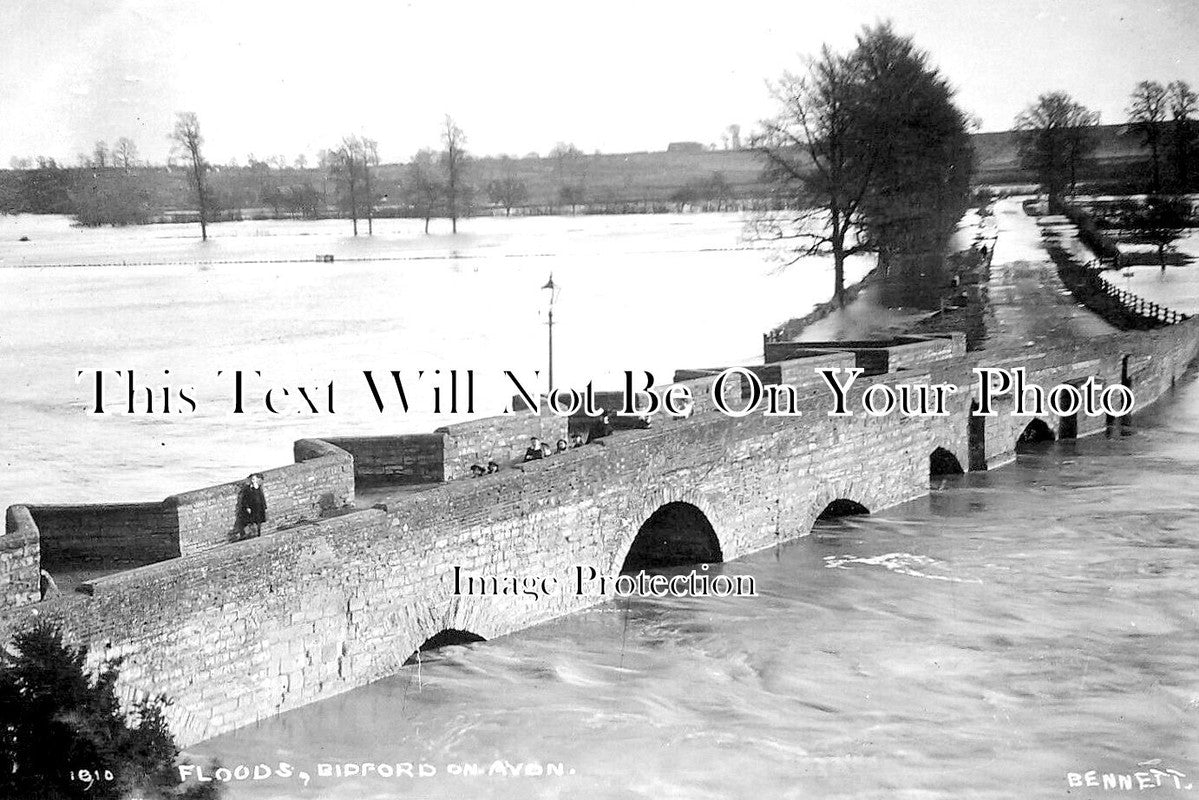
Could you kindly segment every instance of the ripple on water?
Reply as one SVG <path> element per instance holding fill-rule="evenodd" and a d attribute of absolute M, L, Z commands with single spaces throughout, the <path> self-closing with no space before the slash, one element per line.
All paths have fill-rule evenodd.
<path fill-rule="evenodd" d="M 1149 758 L 1192 775 L 1199 772 L 1199 646 L 1194 609 L 1199 608 L 1199 490 L 1192 476 L 1199 457 L 1199 393 L 1192 382 L 1158 418 L 1175 419 L 1167 436 L 1144 417 L 1134 437 L 1094 438 L 1024 456 L 1006 470 L 964 476 L 931 496 L 746 557 L 735 567 L 756 576 L 759 598 L 639 600 L 611 604 L 427 662 L 418 688 L 410 672 L 204 743 L 192 750 L 228 761 L 288 755 L 292 760 L 424 757 L 440 762 L 515 759 L 561 760 L 577 772 L 551 784 L 440 780 L 420 786 L 426 797 L 867 797 L 992 798 L 1064 796 L 1067 771 L 1133 772 Z M 321 797 L 360 799 L 389 790 L 366 780 L 322 787 Z M 269 787 L 238 786 L 231 797 L 271 797 Z"/>

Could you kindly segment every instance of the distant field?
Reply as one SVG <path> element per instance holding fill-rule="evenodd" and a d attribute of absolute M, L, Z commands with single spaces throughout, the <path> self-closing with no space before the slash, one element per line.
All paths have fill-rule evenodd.
<path fill-rule="evenodd" d="M 734 151 L 707 151 L 695 153 L 651 152 L 582 155 L 573 163 L 564 164 L 565 183 L 582 182 L 587 200 L 592 202 L 627 201 L 666 201 L 676 191 L 691 183 L 706 181 L 716 173 L 721 173 L 736 197 L 759 195 L 764 190 L 760 179 L 762 164 L 751 150 Z M 540 206 L 556 202 L 560 182 L 557 159 L 548 157 L 501 160 L 490 158 L 477 160 L 474 171 L 475 183 L 484 187 L 492 179 L 511 175 L 523 180 L 529 188 L 529 202 Z M 385 176 L 402 180 L 402 166 L 381 168 Z"/>
<path fill-rule="evenodd" d="M 491 206 L 485 187 L 493 180 L 510 176 L 524 182 L 527 188 L 526 210 L 548 212 L 558 206 L 561 185 L 580 186 L 585 210 L 641 210 L 668 207 L 681 190 L 722 176 L 728 199 L 741 200 L 765 196 L 768 187 L 761 180 L 762 161 L 752 150 L 642 152 L 615 154 L 583 154 L 560 160 L 554 157 L 474 158 L 467 180 L 474 189 L 474 206 L 479 212 Z M 272 188 L 311 184 L 330 207 L 335 203 L 335 188 L 324 172 L 315 168 L 258 169 L 222 166 L 214 168 L 210 181 L 221 207 L 254 215 L 271 213 L 263 205 L 263 193 Z M 1149 172 L 1147 157 L 1138 137 L 1123 126 L 1100 126 L 1099 143 L 1092 163 L 1080 171 L 1080 180 L 1096 188 L 1114 191 L 1144 184 Z M 975 134 L 977 184 L 1025 184 L 1035 182 L 1032 175 L 1019 167 L 1015 134 L 1011 131 Z M 185 170 L 155 167 L 138 169 L 139 183 L 149 192 L 151 207 L 163 211 L 193 208 Z M 380 215 L 403 213 L 409 166 L 401 164 L 385 164 L 375 169 L 373 192 L 380 199 Z M 0 192 L 20 179 L 18 173 L 4 169 L 0 173 Z M 91 170 L 74 169 L 68 172 L 84 179 Z"/>

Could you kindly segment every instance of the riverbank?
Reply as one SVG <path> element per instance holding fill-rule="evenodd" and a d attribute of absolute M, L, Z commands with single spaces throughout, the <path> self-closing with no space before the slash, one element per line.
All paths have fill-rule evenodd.
<path fill-rule="evenodd" d="M 964 331 L 971 347 L 980 336 L 977 310 L 988 279 L 989 257 L 994 248 L 995 229 L 989 208 L 984 214 L 972 209 L 964 217 L 950 241 L 941 270 L 929 275 L 887 275 L 882 267 L 876 266 L 862 280 L 845 287 L 846 304 L 840 309 L 833 300 L 821 303 L 805 316 L 788 320 L 765 334 L 768 341 L 835 341 L 885 338 L 906 332 L 927 332 Z M 920 299 L 917 306 L 897 305 L 891 298 L 898 297 Z M 892 284 L 906 284 L 901 291 L 895 291 Z"/>

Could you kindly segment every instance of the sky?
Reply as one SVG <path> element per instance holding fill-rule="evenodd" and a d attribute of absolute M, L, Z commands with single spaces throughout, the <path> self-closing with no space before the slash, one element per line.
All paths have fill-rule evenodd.
<path fill-rule="evenodd" d="M 1199 2 L 1192 0 L 819 0 L 696 2 L 558 0 L 554 2 L 280 2 L 256 0 L 0 0 L 0 166 L 12 158 L 44 154 L 72 163 L 98 139 L 133 138 L 143 158 L 164 162 L 176 111 L 198 113 L 210 160 L 308 156 L 352 133 L 377 139 L 383 161 L 406 161 L 418 148 L 438 145 L 439 125 L 451 113 L 475 154 L 544 154 L 558 142 L 572 142 L 587 153 L 662 150 L 671 141 L 719 142 L 727 126 L 735 122 L 747 133 L 774 109 L 768 83 L 825 45 L 848 50 L 861 26 L 889 18 L 899 32 L 913 37 L 957 89 L 958 104 L 987 130 L 1007 130 L 1016 114 L 1040 93 L 1063 89 L 1113 123 L 1123 121 L 1128 95 L 1138 80 L 1186 80 L 1199 88 Z"/>

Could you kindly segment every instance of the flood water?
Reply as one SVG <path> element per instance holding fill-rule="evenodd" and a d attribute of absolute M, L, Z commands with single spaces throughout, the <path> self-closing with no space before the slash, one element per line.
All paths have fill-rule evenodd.
<path fill-rule="evenodd" d="M 228 797 L 421 798 L 788 798 L 811 797 L 1014 798 L 1101 796 L 1069 791 L 1068 773 L 1182 772 L 1186 783 L 1199 771 L 1199 539 L 1199 387 L 1192 377 L 1177 394 L 1139 417 L 1133 436 L 1099 437 L 1041 447 L 1003 470 L 935 480 L 931 497 L 872 515 L 820 526 L 808 537 L 724 565 L 728 572 L 755 575 L 759 597 L 620 601 L 490 642 L 447 648 L 440 659 L 366 687 L 206 742 L 190 752 L 228 765 L 287 762 L 312 776 L 308 786 L 282 778 L 231 784 Z M 424 778 L 318 778 L 320 763 L 428 763 L 438 774 Z M 451 771 L 496 762 L 563 764 L 563 777 L 464 777 Z M 1170 782 L 1163 795 L 1184 796 Z"/>
<path fill-rule="evenodd" d="M 1138 417 L 1133 435 L 1049 445 L 998 471 L 936 480 L 928 499 L 819 527 L 812 535 L 721 567 L 756 579 L 759 597 L 620 601 L 489 642 L 448 648 L 419 668 L 198 745 L 188 755 L 229 765 L 289 762 L 297 775 L 230 784 L 229 798 L 523 798 L 1004 798 L 1090 796 L 1068 786 L 1067 773 L 1175 770 L 1190 778 L 1199 772 L 1199 386 L 1191 375 L 1174 395 Z M 382 415 L 349 391 L 333 416 L 230 414 L 208 372 L 259 368 L 284 385 L 375 369 L 475 367 L 482 371 L 541 368 L 544 343 L 544 283 L 551 269 L 562 288 L 555 328 L 562 384 L 612 369 L 705 366 L 757 357 L 761 331 L 825 298 L 829 282 L 824 264 L 774 275 L 760 252 L 739 248 L 740 221 L 731 215 L 680 217 L 478 220 L 471 235 L 420 237 L 417 227 L 383 223 L 375 242 L 353 241 L 325 222 L 302 234 L 271 222 L 221 226 L 209 248 L 174 230 L 80 232 L 42 220 L 0 220 L 0 410 L 6 423 L 0 502 L 151 499 L 286 461 L 292 440 L 307 435 L 424 430 L 452 420 L 431 414 Z M 168 370 L 196 386 L 200 409 L 190 415 L 89 414 L 90 389 L 73 381 L 77 368 Z M 319 764 L 427 764 L 427 778 L 319 777 Z M 554 777 L 461 776 L 499 761 L 562 767 Z M 334 264 L 262 262 L 278 253 L 337 252 Z M 119 260 L 126 252 L 152 266 L 46 267 L 42 265 Z M 35 250 L 18 250 L 13 233 L 40 225 Z M 490 402 L 510 393 L 494 386 L 481 394 Z M 252 264 L 196 263 L 256 259 Z"/>
<path fill-rule="evenodd" d="M 510 369 L 527 388 L 546 384 L 548 277 L 559 287 L 554 320 L 555 384 L 618 389 L 623 370 L 647 370 L 667 382 L 675 369 L 761 362 L 761 335 L 780 321 L 804 314 L 831 294 L 831 261 L 811 258 L 780 273 L 767 253 L 742 241 L 743 219 L 736 214 L 601 216 L 464 220 L 456 237 L 440 219 L 425 237 L 420 220 L 377 220 L 374 237 L 351 238 L 348 221 L 223 223 L 211 227 L 212 240 L 201 244 L 195 224 L 81 231 L 64 218 L 0 216 L 0 413 L 5 422 L 0 507 L 19 502 L 156 501 L 172 493 L 242 478 L 249 472 L 290 462 L 293 440 L 311 436 L 423 432 L 467 418 L 433 410 L 434 370 L 475 370 L 476 412 L 497 415 L 516 391 L 503 372 Z M 388 403 L 381 414 L 361 373 L 379 372 Z M 402 371 L 411 410 L 400 412 L 387 371 Z M 243 413 L 235 415 L 233 372 L 245 374 Z M 94 412 L 95 370 L 103 370 L 104 414 Z M 137 413 L 128 415 L 127 376 L 134 371 Z M 277 415 L 266 410 L 263 394 L 273 386 Z M 849 269 L 853 281 L 872 265 L 861 259 Z M 295 394 L 305 386 L 319 413 Z M 154 390 L 154 413 L 147 413 L 146 387 Z M 335 255 L 335 263 L 316 263 L 322 254 Z M 196 404 L 194 412 L 178 395 L 181 391 Z M 334 383 L 333 414 L 326 397 Z"/>

